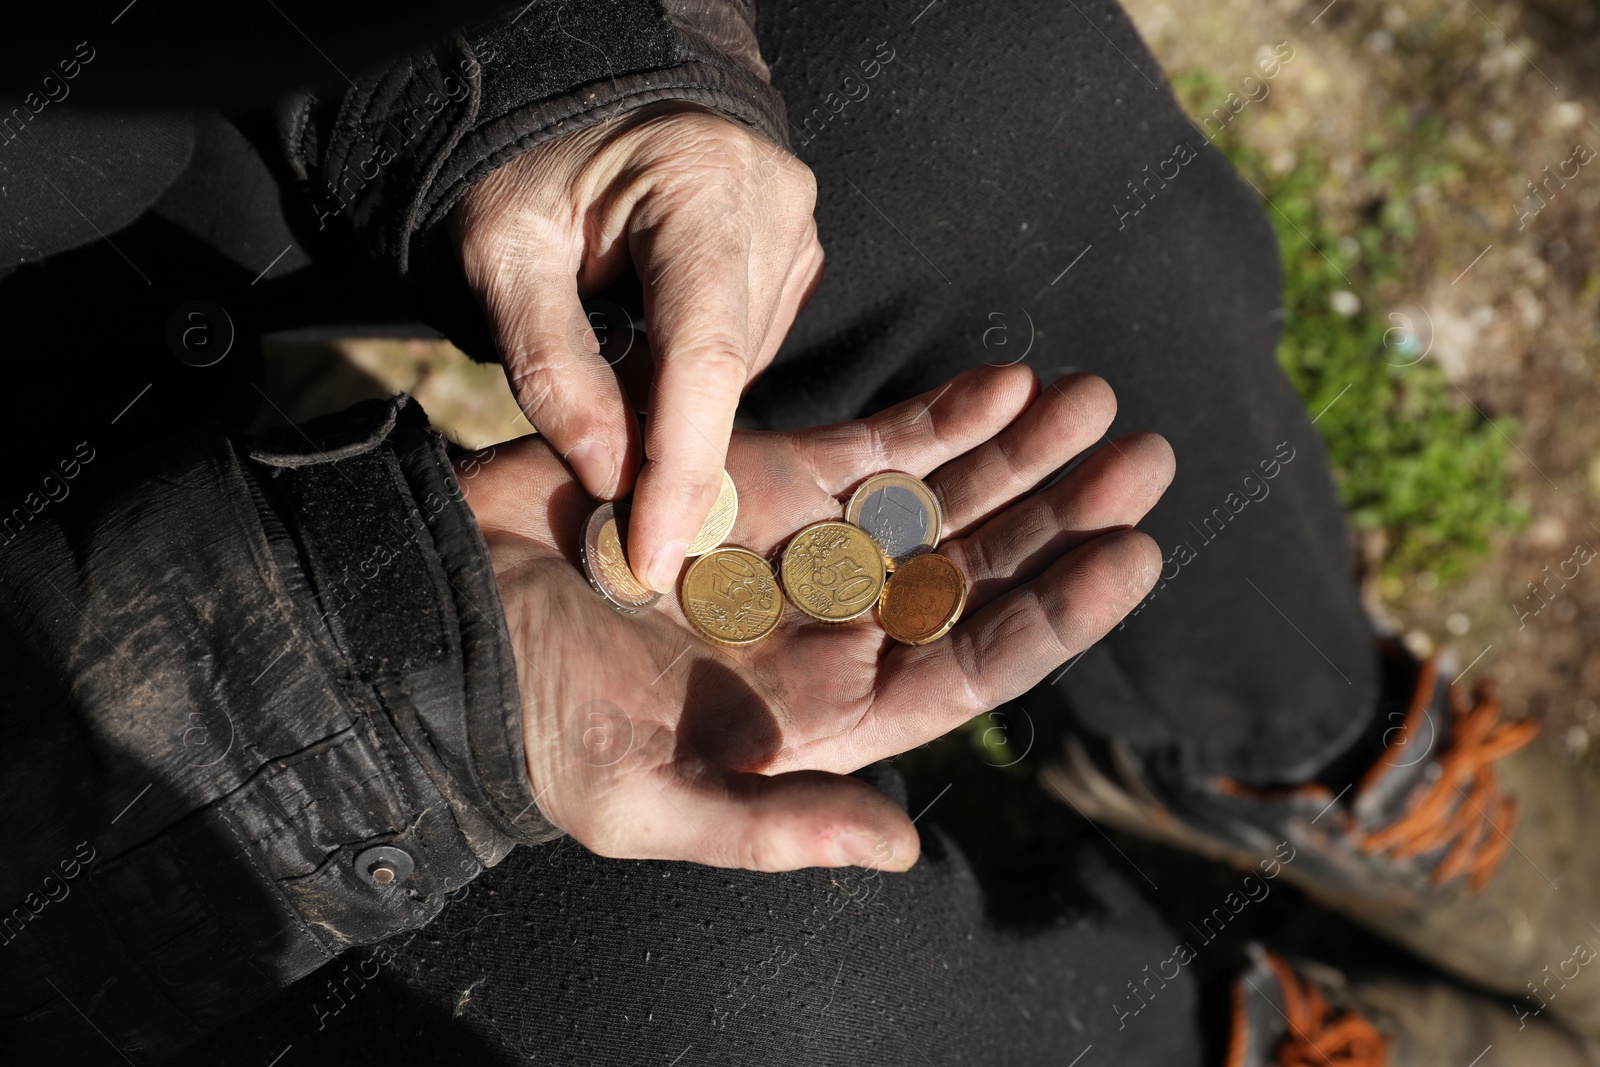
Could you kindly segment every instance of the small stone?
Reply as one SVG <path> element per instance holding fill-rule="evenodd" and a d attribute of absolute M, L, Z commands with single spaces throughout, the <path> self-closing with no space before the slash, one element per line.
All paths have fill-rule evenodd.
<path fill-rule="evenodd" d="M 1403 636 L 1402 641 L 1406 648 L 1418 659 L 1426 659 L 1432 656 L 1435 646 L 1431 636 L 1420 630 L 1410 630 Z"/>
<path fill-rule="evenodd" d="M 1446 629 L 1455 636 L 1463 636 L 1471 630 L 1471 620 L 1464 612 L 1453 612 L 1446 619 Z"/>
<path fill-rule="evenodd" d="M 1549 514 L 1534 521 L 1528 530 L 1527 537 L 1531 543 L 1542 548 L 1553 548 L 1565 545 L 1567 540 L 1567 525 L 1559 518 Z"/>
<path fill-rule="evenodd" d="M 1347 290 L 1338 290 L 1331 293 L 1329 297 L 1330 308 L 1337 314 L 1344 317 L 1352 317 L 1361 310 L 1361 303 L 1359 299 L 1354 293 Z"/>
<path fill-rule="evenodd" d="M 1571 128 L 1577 126 L 1584 118 L 1584 109 L 1580 104 L 1570 101 L 1566 101 L 1555 105 L 1551 110 L 1551 118 L 1553 123 L 1563 128 Z"/>

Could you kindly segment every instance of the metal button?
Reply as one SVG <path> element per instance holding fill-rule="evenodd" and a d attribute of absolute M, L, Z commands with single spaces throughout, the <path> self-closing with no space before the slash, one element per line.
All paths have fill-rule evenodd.
<path fill-rule="evenodd" d="M 390 846 L 377 846 L 363 851 L 355 857 L 355 866 L 358 874 L 369 884 L 379 887 L 385 887 L 405 881 L 414 870 L 414 861 L 404 850 Z"/>

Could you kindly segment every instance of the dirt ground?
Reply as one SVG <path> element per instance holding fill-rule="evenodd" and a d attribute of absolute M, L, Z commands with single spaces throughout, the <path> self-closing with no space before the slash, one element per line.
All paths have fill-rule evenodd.
<path fill-rule="evenodd" d="M 1520 423 L 1509 467 L 1512 489 L 1532 518 L 1523 530 L 1499 537 L 1465 578 L 1445 584 L 1429 571 L 1364 581 L 1369 608 L 1420 652 L 1447 650 L 1468 682 L 1494 677 L 1514 714 L 1529 713 L 1546 721 L 1545 741 L 1581 759 L 1600 730 L 1600 598 L 1600 569 L 1586 566 L 1600 551 L 1600 392 L 1594 376 L 1600 308 L 1600 157 L 1568 182 L 1548 178 L 1563 166 L 1570 173 L 1578 144 L 1600 153 L 1600 10 L 1594 0 L 1400 0 L 1382 5 L 1349 0 L 1128 0 L 1128 9 L 1171 76 L 1204 68 L 1232 87 L 1248 75 L 1257 56 L 1286 40 L 1295 53 L 1239 128 L 1275 169 L 1289 171 L 1299 152 L 1315 151 L 1327 164 L 1319 206 L 1333 219 L 1358 217 L 1370 196 L 1361 179 L 1370 133 L 1384 122 L 1438 120 L 1449 159 L 1463 174 L 1446 195 L 1425 182 L 1416 188 L 1417 239 L 1402 282 L 1381 295 L 1398 323 L 1414 324 L 1419 351 L 1440 364 L 1464 403 Z M 318 396 L 402 388 L 418 395 L 439 424 L 465 445 L 479 446 L 527 432 L 497 368 L 474 366 L 447 345 L 390 340 L 289 347 L 274 368 L 276 397 L 294 414 L 326 408 Z"/>

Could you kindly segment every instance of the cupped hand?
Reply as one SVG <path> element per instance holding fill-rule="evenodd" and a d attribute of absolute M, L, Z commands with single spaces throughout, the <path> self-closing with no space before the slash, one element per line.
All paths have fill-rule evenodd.
<path fill-rule="evenodd" d="M 686 550 L 716 500 L 736 407 L 746 384 L 770 363 L 800 308 L 820 278 L 824 258 L 814 222 L 815 184 L 805 165 L 752 130 L 707 111 L 681 104 L 656 106 L 546 143 L 503 165 L 470 191 L 452 217 L 463 273 L 486 313 L 515 395 L 525 414 L 595 498 L 612 499 L 634 491 L 629 556 L 642 582 L 664 592 L 672 590 Z M 656 360 L 642 470 L 638 421 L 613 370 L 604 358 L 579 300 L 617 279 L 631 263 L 642 284 L 650 353 Z"/>
<path fill-rule="evenodd" d="M 766 871 L 849 865 L 907 869 L 919 855 L 916 829 L 893 801 L 847 772 L 921 744 L 1022 693 L 1107 632 L 1154 584 L 1161 561 L 1153 540 L 1129 528 L 1152 507 L 1174 475 L 1171 448 L 1156 434 L 1136 434 L 1108 444 L 1056 481 L 1051 476 L 1103 437 L 1116 408 L 1109 386 L 1091 375 L 1066 378 L 1042 391 L 1027 367 L 982 368 L 866 420 L 792 433 L 735 432 L 727 459 L 741 502 L 729 543 L 769 555 L 804 524 L 841 516 L 841 500 L 867 475 L 894 468 L 925 478 L 945 509 L 944 552 L 967 573 L 971 589 L 965 616 L 944 638 L 924 646 L 897 645 L 870 617 L 845 626 L 815 622 L 788 604 L 776 633 L 758 645 L 729 650 L 703 640 L 670 596 L 636 616 L 617 613 L 589 587 L 576 562 L 578 532 L 593 503 L 553 452 L 536 437 L 505 445 L 464 484 L 493 559 L 518 667 L 528 768 L 539 809 L 593 852 L 615 857 L 675 859 Z"/>

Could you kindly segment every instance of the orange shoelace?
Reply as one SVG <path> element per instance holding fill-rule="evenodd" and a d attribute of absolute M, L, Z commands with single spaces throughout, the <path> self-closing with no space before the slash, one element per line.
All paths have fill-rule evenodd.
<path fill-rule="evenodd" d="M 1527 745 L 1539 732 L 1539 724 L 1529 720 L 1501 722 L 1502 709 L 1491 681 L 1479 684 L 1471 701 L 1453 685 L 1448 690 L 1453 723 L 1451 741 L 1437 757 L 1439 775 L 1393 824 L 1360 837 L 1358 848 L 1404 858 L 1428 853 L 1449 844 L 1450 849 L 1430 877 L 1436 885 L 1466 873 L 1471 892 L 1480 892 L 1491 880 L 1509 848 L 1520 810 L 1516 801 L 1503 794 L 1491 764 Z M 1437 662 L 1430 660 L 1423 668 L 1401 737 L 1412 739 L 1425 711 L 1436 681 Z M 1388 769 L 1381 763 L 1375 766 L 1362 786 Z"/>
<path fill-rule="evenodd" d="M 1288 1023 L 1288 1032 L 1276 1051 L 1280 1067 L 1387 1067 L 1387 1042 L 1370 1021 L 1355 1012 L 1337 1012 L 1314 985 L 1300 980 L 1281 957 L 1268 953 L 1267 960 L 1279 980 L 1284 1002 L 1284 1015 Z"/>

